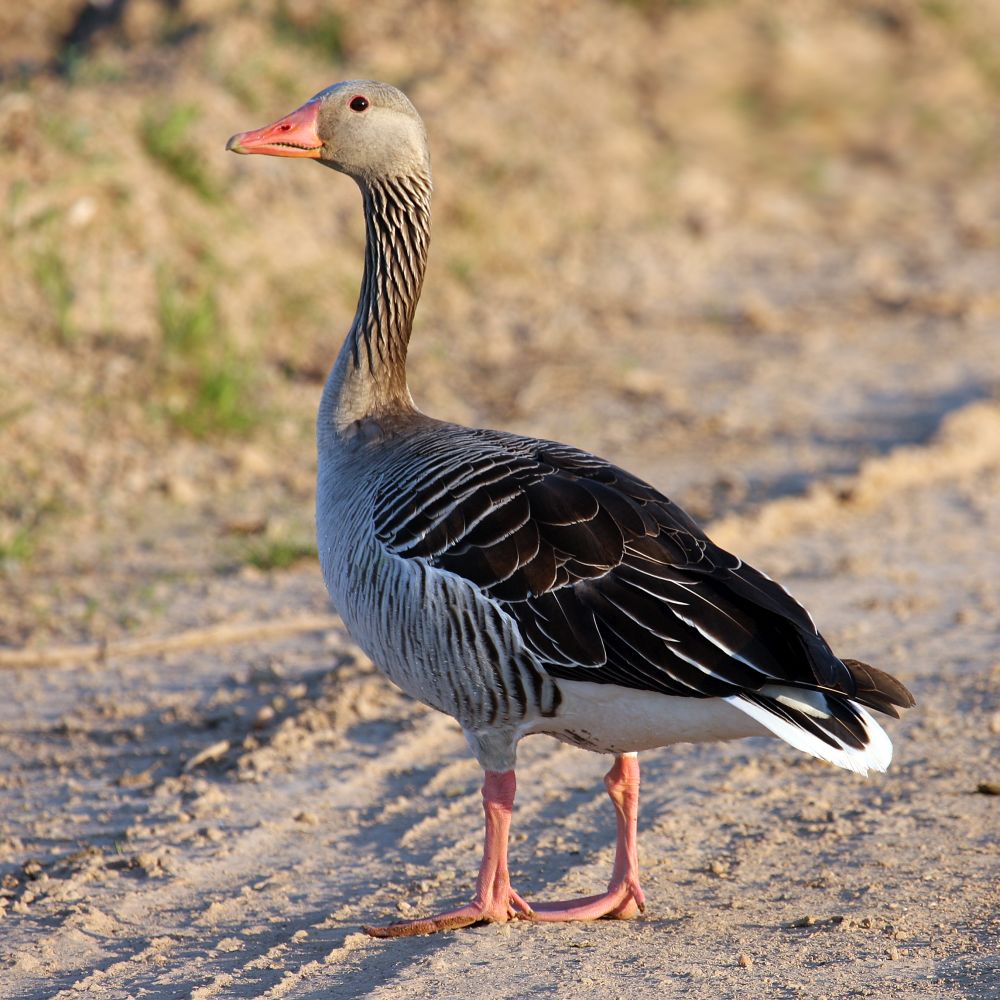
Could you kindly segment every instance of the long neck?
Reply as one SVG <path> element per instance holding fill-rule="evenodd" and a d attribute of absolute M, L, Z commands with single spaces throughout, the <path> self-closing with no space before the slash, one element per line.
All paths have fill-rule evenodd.
<path fill-rule="evenodd" d="M 431 182 L 426 175 L 414 175 L 358 182 L 362 191 L 366 225 L 366 243 L 363 279 L 355 319 L 329 378 L 320 409 L 320 424 L 339 432 L 365 418 L 409 413 L 415 410 L 406 382 L 406 357 L 413 319 L 422 286 L 429 242 Z"/>

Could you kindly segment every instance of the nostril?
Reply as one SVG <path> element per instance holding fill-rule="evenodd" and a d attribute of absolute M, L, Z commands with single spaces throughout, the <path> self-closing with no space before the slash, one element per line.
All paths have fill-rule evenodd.
<path fill-rule="evenodd" d="M 291 130 L 291 125 L 287 123 L 284 123 L 279 126 L 279 131 L 284 132 Z"/>

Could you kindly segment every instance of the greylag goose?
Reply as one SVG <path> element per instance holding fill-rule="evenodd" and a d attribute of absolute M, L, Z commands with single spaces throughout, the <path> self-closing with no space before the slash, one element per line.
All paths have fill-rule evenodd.
<path fill-rule="evenodd" d="M 562 444 L 492 430 L 472 429 L 431 418 L 418 411 L 407 387 L 405 355 L 425 269 L 430 227 L 431 171 L 424 124 L 405 94 L 385 83 L 352 80 L 329 87 L 271 126 L 234 135 L 226 146 L 236 153 L 312 158 L 353 178 L 361 189 L 366 227 L 364 270 L 356 315 L 324 388 L 318 414 L 317 532 L 319 557 L 329 595 L 354 640 L 401 690 L 457 720 L 484 773 L 485 844 L 475 895 L 469 904 L 436 916 L 365 929 L 378 937 L 408 936 L 517 917 L 545 921 L 629 918 L 645 909 L 637 856 L 638 751 L 674 744 L 772 735 L 813 756 L 862 774 L 887 769 L 892 744 L 868 709 L 896 717 L 915 702 L 900 681 L 870 666 L 834 655 L 807 612 L 778 584 L 714 544 L 683 510 L 650 485 L 601 458 Z M 616 854 L 608 891 L 578 900 L 530 904 L 511 887 L 507 861 L 518 741 L 537 732 L 615 758 L 604 781 L 618 820 Z"/>

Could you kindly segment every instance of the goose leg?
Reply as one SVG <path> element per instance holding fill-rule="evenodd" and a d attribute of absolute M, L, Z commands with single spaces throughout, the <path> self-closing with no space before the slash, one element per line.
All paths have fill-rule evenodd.
<path fill-rule="evenodd" d="M 506 922 L 519 914 L 531 918 L 533 910 L 510 885 L 507 857 L 509 833 L 516 784 L 514 770 L 503 772 L 486 771 L 482 792 L 485 817 L 484 851 L 474 899 L 470 904 L 432 917 L 401 922 L 379 927 L 364 927 L 365 932 L 374 937 L 383 938 L 415 936 L 459 928 L 481 922 Z"/>
<path fill-rule="evenodd" d="M 616 853 L 611 880 L 605 893 L 574 900 L 534 904 L 532 919 L 543 921 L 593 920 L 604 917 L 622 919 L 634 917 L 645 910 L 645 898 L 639 882 L 637 842 L 637 825 L 639 790 L 639 766 L 637 757 L 633 752 L 616 756 L 615 762 L 603 780 L 616 811 L 617 831 Z"/>

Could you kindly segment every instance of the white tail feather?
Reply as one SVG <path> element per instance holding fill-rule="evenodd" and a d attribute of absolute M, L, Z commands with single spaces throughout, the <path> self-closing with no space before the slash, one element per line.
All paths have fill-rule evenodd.
<path fill-rule="evenodd" d="M 885 772 L 892 758 L 892 745 L 886 733 L 865 709 L 856 703 L 851 703 L 863 721 L 868 744 L 862 749 L 845 746 L 835 748 L 757 703 L 749 701 L 737 695 L 724 699 L 763 725 L 775 735 L 797 749 L 823 760 L 865 776 L 869 770 Z M 811 698 L 807 708 L 803 705 L 793 705 L 810 715 L 817 715 L 818 705 Z M 786 701 L 784 693 L 777 700 Z"/>

